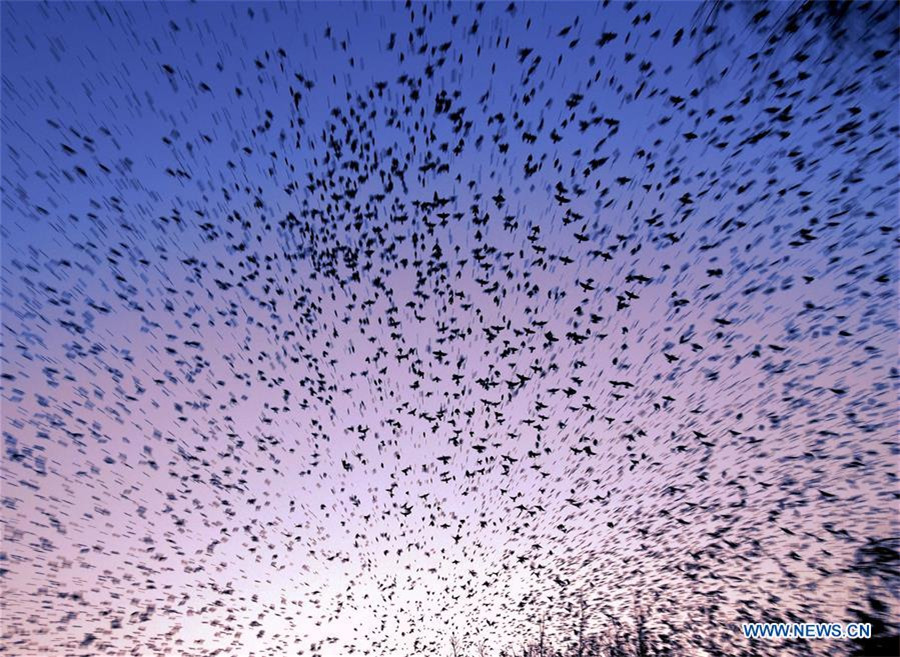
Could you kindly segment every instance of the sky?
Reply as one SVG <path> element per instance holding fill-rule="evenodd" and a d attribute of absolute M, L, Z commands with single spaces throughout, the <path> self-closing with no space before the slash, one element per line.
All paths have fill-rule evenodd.
<path fill-rule="evenodd" d="M 882 635 L 897 634 L 898 591 L 886 574 L 897 556 L 897 255 L 898 9 L 889 5 L 642 3 L 412 4 L 407 3 L 177 3 L 173 4 L 5 3 L 2 7 L 1 172 L 3 515 L 1 653 L 13 655 L 449 655 L 454 640 L 469 654 L 519 650 L 540 636 L 562 651 L 582 636 L 629 643 L 643 622 L 655 655 L 853 654 L 854 644 L 750 644 L 739 635 L 740 622 L 889 620 Z"/>

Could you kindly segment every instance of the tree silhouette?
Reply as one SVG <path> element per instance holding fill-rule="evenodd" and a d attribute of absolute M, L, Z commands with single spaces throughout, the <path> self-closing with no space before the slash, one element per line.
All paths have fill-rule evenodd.
<path fill-rule="evenodd" d="M 853 570 L 865 577 L 869 593 L 866 600 L 868 609 L 850 608 L 850 614 L 859 622 L 871 624 L 872 638 L 854 640 L 851 657 L 894 657 L 900 654 L 900 629 L 896 615 L 892 613 L 891 605 L 877 595 L 883 595 L 896 598 L 898 593 L 897 588 L 900 581 L 900 538 L 872 540 L 856 551 Z"/>

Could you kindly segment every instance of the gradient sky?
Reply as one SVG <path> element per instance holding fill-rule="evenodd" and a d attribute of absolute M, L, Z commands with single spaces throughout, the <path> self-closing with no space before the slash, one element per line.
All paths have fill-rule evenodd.
<path fill-rule="evenodd" d="M 839 22 L 818 5 L 698 5 L 686 3 L 473 5 L 329 4 L 4 4 L 2 10 L 3 621 L 0 653 L 15 655 L 124 654 L 147 655 L 448 654 L 450 636 L 493 653 L 534 639 L 542 617 L 554 645 L 570 645 L 584 600 L 589 634 L 628 632 L 640 614 L 677 655 L 805 653 L 806 647 L 742 644 L 736 624 L 749 620 L 848 621 L 867 595 L 891 598 L 877 577 L 858 568 L 861 547 L 897 535 L 897 7 L 857 5 Z"/>

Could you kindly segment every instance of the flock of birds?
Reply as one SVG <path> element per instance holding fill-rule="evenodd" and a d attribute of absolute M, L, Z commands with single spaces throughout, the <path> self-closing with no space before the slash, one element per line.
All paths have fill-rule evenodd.
<path fill-rule="evenodd" d="M 2 512 L 0 655 L 468 655 L 882 655 L 896 635 L 898 559 L 897 469 L 898 7 L 892 3 L 602 3 L 118 5 L 3 4 Z M 850 622 L 863 617 L 877 624 L 875 642 L 747 641 L 739 632 L 742 621 Z"/>

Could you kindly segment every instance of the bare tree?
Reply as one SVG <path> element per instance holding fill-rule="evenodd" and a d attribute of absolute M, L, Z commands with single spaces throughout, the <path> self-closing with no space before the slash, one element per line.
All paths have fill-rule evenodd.
<path fill-rule="evenodd" d="M 637 620 L 636 635 L 636 645 L 638 657 L 648 657 L 646 641 L 646 620 L 642 611 L 638 616 Z"/>
<path fill-rule="evenodd" d="M 584 645 L 585 614 L 585 603 L 583 597 L 579 597 L 580 607 L 580 616 L 578 632 L 578 657 L 583 657 Z"/>
<path fill-rule="evenodd" d="M 545 657 L 544 650 L 544 633 L 545 613 L 541 618 L 540 627 L 539 650 L 539 657 Z"/>
<path fill-rule="evenodd" d="M 852 657 L 861 657 L 865 655 L 881 655 L 900 654 L 900 617 L 892 612 L 889 601 L 897 598 L 900 587 L 900 538 L 889 538 L 878 540 L 870 538 L 867 543 L 856 551 L 855 560 L 851 570 L 865 577 L 867 608 L 860 605 L 848 610 L 859 622 L 871 624 L 872 638 L 852 640 Z"/>

